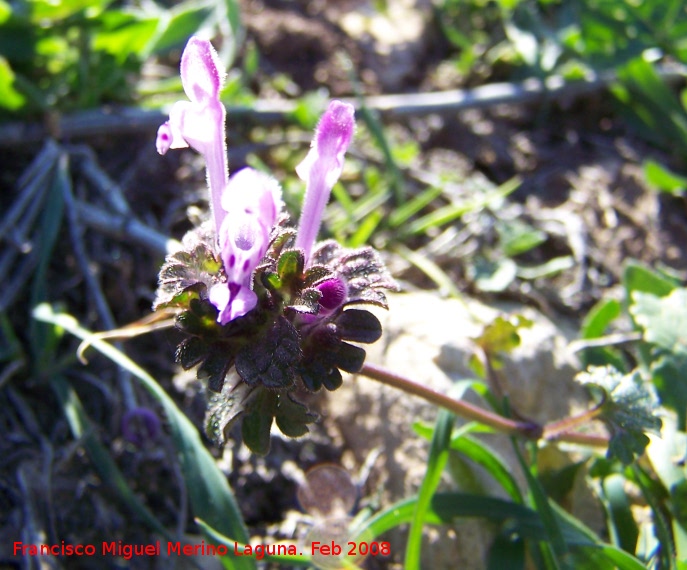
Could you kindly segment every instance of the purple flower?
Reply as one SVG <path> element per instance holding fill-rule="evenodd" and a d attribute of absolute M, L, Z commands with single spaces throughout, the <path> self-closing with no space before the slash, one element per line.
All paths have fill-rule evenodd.
<path fill-rule="evenodd" d="M 321 118 L 311 145 L 311 149 L 305 159 L 297 166 L 296 171 L 299 177 L 306 182 L 306 191 L 295 246 L 303 249 L 307 266 L 319 229 L 323 213 L 332 189 L 342 172 L 344 156 L 353 136 L 355 126 L 353 105 L 333 99 Z"/>
<path fill-rule="evenodd" d="M 270 233 L 281 207 L 281 190 L 278 183 L 273 178 L 246 167 L 232 176 L 222 196 L 221 207 L 226 213 L 219 231 L 219 244 L 222 259 L 228 282 L 214 285 L 209 291 L 209 300 L 219 310 L 218 321 L 223 325 L 245 314 L 257 305 L 257 296 L 251 289 L 253 272 L 263 258 L 269 244 Z"/>
<path fill-rule="evenodd" d="M 319 301 L 320 309 L 319 315 L 326 316 L 331 314 L 345 302 L 348 294 L 348 289 L 346 283 L 343 279 L 337 277 L 333 277 L 318 284 L 315 288 L 321 293 L 321 297 Z"/>
<path fill-rule="evenodd" d="M 220 229 L 225 214 L 220 205 L 223 191 L 227 183 L 228 173 L 225 140 L 225 109 L 219 98 L 225 71 L 213 47 L 208 41 L 192 36 L 184 50 L 181 61 L 181 79 L 184 90 L 190 101 L 180 101 L 175 103 L 171 109 L 169 119 L 158 129 L 156 145 L 159 153 L 164 155 L 169 149 L 184 148 L 190 146 L 203 155 L 206 161 L 208 183 L 211 194 L 211 206 L 216 229 Z"/>
<path fill-rule="evenodd" d="M 121 431 L 125 440 L 139 447 L 143 446 L 145 442 L 155 440 L 159 435 L 161 428 L 160 420 L 153 410 L 145 407 L 137 407 L 125 413 L 121 421 Z"/>

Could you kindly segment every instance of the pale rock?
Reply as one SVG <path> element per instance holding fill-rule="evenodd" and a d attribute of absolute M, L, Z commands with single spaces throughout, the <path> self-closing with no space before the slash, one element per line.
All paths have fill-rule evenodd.
<path fill-rule="evenodd" d="M 365 63 L 376 75 L 383 90 L 387 92 L 398 90 L 407 76 L 416 72 L 424 53 L 428 36 L 427 31 L 432 12 L 431 0 L 388 0 L 386 11 L 376 9 L 372 0 L 353 2 L 343 13 L 333 7 L 337 24 L 352 38 L 359 43 L 365 54 Z"/>

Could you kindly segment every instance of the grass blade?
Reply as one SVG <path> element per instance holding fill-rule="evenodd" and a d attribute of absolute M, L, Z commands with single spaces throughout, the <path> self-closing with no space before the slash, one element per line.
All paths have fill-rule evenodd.
<path fill-rule="evenodd" d="M 502 459 L 490 448 L 482 442 L 470 437 L 464 437 L 456 438 L 454 437 L 451 442 L 451 449 L 463 454 L 470 459 L 487 470 L 490 474 L 502 487 L 511 497 L 515 502 L 522 503 L 523 498 L 517 483 L 511 472 Z"/>
<path fill-rule="evenodd" d="M 525 461 L 517 443 L 513 440 L 513 447 L 515 451 L 519 462 L 524 472 L 530 490 L 530 494 L 534 504 L 543 522 L 546 540 L 550 550 L 544 545 L 542 554 L 549 559 L 550 564 L 555 568 L 569 568 L 567 561 L 569 554 L 569 550 L 557 520 L 542 486 L 533 474 Z"/>
<path fill-rule="evenodd" d="M 407 222 L 410 218 L 432 202 L 442 194 L 443 190 L 441 187 L 430 187 L 409 201 L 396 208 L 391 214 L 388 221 L 390 227 L 396 228 Z"/>
<path fill-rule="evenodd" d="M 224 534 L 244 543 L 248 543 L 248 535 L 239 510 L 226 478 L 217 466 L 212 456 L 204 446 L 197 429 L 179 409 L 174 402 L 151 376 L 121 352 L 89 331 L 81 327 L 71 315 L 60 313 L 55 313 L 49 304 L 40 304 L 34 311 L 34 318 L 40 321 L 52 323 L 83 340 L 88 340 L 91 346 L 139 379 L 144 387 L 159 403 L 166 414 L 173 440 L 178 450 L 191 504 L 194 514 Z M 243 557 L 234 561 L 235 568 L 251 570 L 256 568 L 255 560 L 251 557 Z"/>
<path fill-rule="evenodd" d="M 493 200 L 504 198 L 516 190 L 521 183 L 520 179 L 515 177 L 493 190 L 461 204 L 451 204 L 438 209 L 420 218 L 409 224 L 403 235 L 414 235 L 421 234 L 434 227 L 438 227 L 449 223 L 461 217 L 467 213 L 479 210 L 489 205 Z"/>
<path fill-rule="evenodd" d="M 129 509 L 152 529 L 159 533 L 168 540 L 172 540 L 171 536 L 165 528 L 140 500 L 127 484 L 126 480 L 108 451 L 98 439 L 89 419 L 76 393 L 65 378 L 58 375 L 51 378 L 51 385 L 59 401 L 70 428 L 75 439 L 80 439 L 98 474 L 104 483 L 115 489 L 120 499 Z"/>
<path fill-rule="evenodd" d="M 526 540 L 541 541 L 545 533 L 544 525 L 539 514 L 527 506 L 492 497 L 457 492 L 435 493 L 426 514 L 424 523 L 433 525 L 452 524 L 456 518 L 477 517 L 508 525 L 509 532 Z M 581 567 L 597 570 L 646 570 L 644 565 L 633 556 L 617 548 L 599 541 L 592 531 L 554 505 L 552 511 L 561 529 L 563 537 L 574 553 Z M 372 540 L 392 529 L 412 521 L 416 510 L 418 498 L 414 497 L 397 502 L 364 522 L 355 532 Z"/>
<path fill-rule="evenodd" d="M 477 440 L 461 431 L 454 432 L 451 439 L 450 448 L 464 455 L 469 459 L 486 469 L 494 479 L 511 497 L 515 502 L 522 503 L 523 499 L 519 486 L 509 468 L 498 454 L 483 442 Z M 426 425 L 416 424 L 412 427 L 418 435 L 427 439 L 431 438 L 433 429 Z"/>

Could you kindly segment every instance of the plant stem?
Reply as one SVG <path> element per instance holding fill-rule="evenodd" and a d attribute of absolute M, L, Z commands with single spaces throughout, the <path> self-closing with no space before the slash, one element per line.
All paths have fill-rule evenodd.
<path fill-rule="evenodd" d="M 602 412 L 603 401 L 592 408 L 574 416 L 569 417 L 547 424 L 544 428 L 542 438 L 551 441 L 557 440 L 561 434 L 565 434 L 569 433 L 571 429 L 589 422 L 598 416 Z"/>
<path fill-rule="evenodd" d="M 601 436 L 570 431 L 571 427 L 579 425 L 584 420 L 592 419 L 595 414 L 594 410 L 573 418 L 567 418 L 545 426 L 530 422 L 516 421 L 491 412 L 473 404 L 460 400 L 456 400 L 392 371 L 377 365 L 365 363 L 359 374 L 419 397 L 431 403 L 448 410 L 465 419 L 476 421 L 493 428 L 498 431 L 523 437 L 533 440 L 561 441 L 596 447 L 608 447 L 608 438 Z"/>
<path fill-rule="evenodd" d="M 365 376 L 422 398 L 432 403 L 448 410 L 466 419 L 477 421 L 505 433 L 524 436 L 530 439 L 539 439 L 542 434 L 542 426 L 529 422 L 520 422 L 509 419 L 462 400 L 456 400 L 384 368 L 373 364 L 365 363 L 359 373 Z"/>

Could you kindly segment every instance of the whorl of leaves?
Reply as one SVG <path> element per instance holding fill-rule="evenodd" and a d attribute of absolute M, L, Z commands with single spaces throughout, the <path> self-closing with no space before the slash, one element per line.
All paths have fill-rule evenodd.
<path fill-rule="evenodd" d="M 266 453 L 269 447 L 269 434 L 273 420 L 285 435 L 295 437 L 305 434 L 316 417 L 292 396 L 295 390 L 337 389 L 342 383 L 341 371 L 358 372 L 364 363 L 365 350 L 348 342 L 371 343 L 381 336 L 381 323 L 369 312 L 349 305 L 371 304 L 387 308 L 384 290 L 397 288 L 376 251 L 368 247 L 352 250 L 343 248 L 334 241 L 323 242 L 315 249 L 311 266 L 306 269 L 303 251 L 293 248 L 294 234 L 292 229 L 278 226 L 273 234 L 267 254 L 253 274 L 253 288 L 258 298 L 258 305 L 247 314 L 224 325 L 217 323 L 217 310 L 207 298 L 212 286 L 226 279 L 220 258 L 216 251 L 213 234 L 204 226 L 187 234 L 181 250 L 168 256 L 161 270 L 155 308 L 177 310 L 176 327 L 187 335 L 177 348 L 176 359 L 185 370 L 198 366 L 198 378 L 206 383 L 211 396 L 205 423 L 207 434 L 222 443 L 234 422 L 242 420 L 242 439 L 256 453 Z M 317 288 L 329 280 L 345 282 L 340 290 L 347 293 L 340 306 L 323 312 L 320 302 L 323 293 Z"/>

